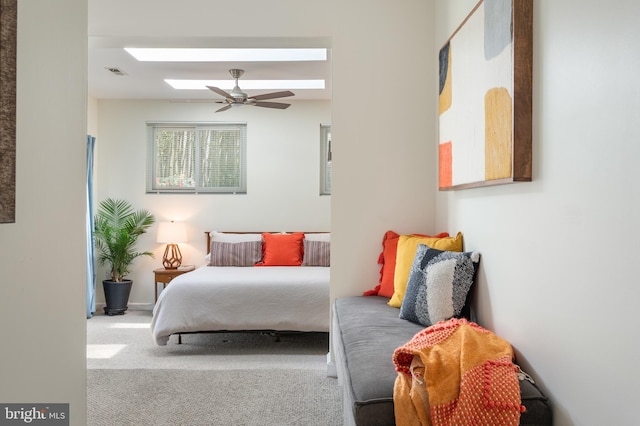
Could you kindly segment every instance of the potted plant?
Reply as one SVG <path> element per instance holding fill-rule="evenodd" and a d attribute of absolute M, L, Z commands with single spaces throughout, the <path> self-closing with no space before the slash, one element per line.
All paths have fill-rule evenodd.
<path fill-rule="evenodd" d="M 132 285 L 132 280 L 126 278 L 132 261 L 140 256 L 154 256 L 151 252 L 138 252 L 135 247 L 138 237 L 146 232 L 155 221 L 155 217 L 148 211 L 143 209 L 135 211 L 128 201 L 109 198 L 100 203 L 95 219 L 94 239 L 96 247 L 100 253 L 97 259 L 99 265 L 109 264 L 111 279 L 102 280 L 106 300 L 105 315 L 122 315 L 128 307 L 128 300 Z"/>

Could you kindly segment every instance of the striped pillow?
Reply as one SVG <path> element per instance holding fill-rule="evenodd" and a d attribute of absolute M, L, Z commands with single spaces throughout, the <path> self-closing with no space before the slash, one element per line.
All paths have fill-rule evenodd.
<path fill-rule="evenodd" d="M 208 266 L 252 266 L 261 261 L 262 255 L 262 241 L 249 241 L 233 243 L 213 241 L 211 243 L 210 258 Z"/>
<path fill-rule="evenodd" d="M 304 248 L 304 253 L 302 266 L 330 266 L 330 242 L 326 241 L 311 241 L 307 239 L 303 240 Z"/>

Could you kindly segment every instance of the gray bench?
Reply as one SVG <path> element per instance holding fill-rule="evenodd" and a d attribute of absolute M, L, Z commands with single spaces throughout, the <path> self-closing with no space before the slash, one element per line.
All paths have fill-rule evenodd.
<path fill-rule="evenodd" d="M 407 342 L 424 327 L 423 326 L 398 318 L 399 309 L 387 306 L 387 298 L 375 296 L 336 298 L 333 307 L 332 350 L 335 358 L 339 383 L 342 387 L 343 400 L 344 424 L 348 426 L 391 426 L 395 425 L 393 398 L 393 387 L 397 376 L 392 359 L 394 350 Z M 520 380 L 522 402 L 528 410 L 521 416 L 521 425 L 551 425 L 551 412 L 547 399 L 535 385 L 526 380 Z"/>

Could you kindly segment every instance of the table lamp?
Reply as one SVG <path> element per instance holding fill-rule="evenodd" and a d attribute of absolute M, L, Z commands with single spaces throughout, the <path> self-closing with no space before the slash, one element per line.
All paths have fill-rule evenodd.
<path fill-rule="evenodd" d="M 187 241 L 186 227 L 184 223 L 179 223 L 172 221 L 168 222 L 160 222 L 158 227 L 157 238 L 157 243 L 167 243 L 163 257 L 163 266 L 167 269 L 177 269 L 181 264 L 182 260 L 182 256 L 177 243 L 183 243 Z"/>

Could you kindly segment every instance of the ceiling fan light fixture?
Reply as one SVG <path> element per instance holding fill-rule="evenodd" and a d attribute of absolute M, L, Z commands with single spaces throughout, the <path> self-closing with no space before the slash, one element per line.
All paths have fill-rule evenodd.
<path fill-rule="evenodd" d="M 244 92 L 236 85 L 229 93 L 233 98 L 242 100 L 247 98 L 247 94 Z"/>
<path fill-rule="evenodd" d="M 210 90 L 224 98 L 224 100 L 228 105 L 217 110 L 214 112 L 220 112 L 225 111 L 232 107 L 244 105 L 255 106 L 269 108 L 284 109 L 288 108 L 290 104 L 275 102 L 264 102 L 264 100 L 293 96 L 296 95 L 290 91 L 284 91 L 262 94 L 250 97 L 239 88 L 238 78 L 243 75 L 244 71 L 239 69 L 232 69 L 228 71 L 235 79 L 235 85 L 232 91 L 229 93 L 218 87 L 212 86 L 205 86 Z"/>

